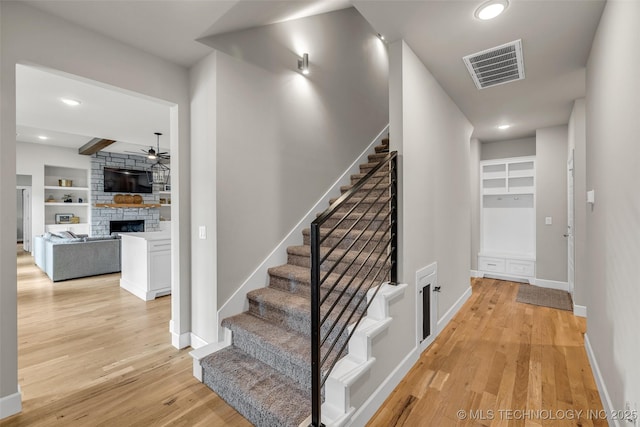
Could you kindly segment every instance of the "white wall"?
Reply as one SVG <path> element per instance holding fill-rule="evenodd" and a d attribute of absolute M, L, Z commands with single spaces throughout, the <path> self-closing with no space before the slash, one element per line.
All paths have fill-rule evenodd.
<path fill-rule="evenodd" d="M 353 8 L 339 11 L 209 38 L 203 41 L 219 51 L 207 67 L 211 73 L 207 78 L 216 80 L 209 99 L 194 106 L 194 115 L 199 117 L 203 109 L 210 109 L 205 115 L 212 121 L 207 127 L 216 134 L 194 145 L 213 144 L 216 148 L 207 155 L 194 156 L 193 169 L 216 174 L 217 190 L 215 205 L 217 218 L 217 304 L 221 307 L 268 254 L 287 234 L 340 175 L 388 123 L 388 58 L 386 48 L 366 21 Z M 214 271 L 195 265 L 194 287 L 216 286 L 208 275 Z M 310 54 L 310 74 L 305 77 L 297 71 L 297 59 L 304 51 Z M 204 191 L 212 191 L 208 179 L 202 186 Z M 204 258 L 197 263 L 212 261 Z M 205 102 L 216 103 L 205 107 Z"/>
<path fill-rule="evenodd" d="M 217 76 L 216 59 L 218 54 L 214 52 L 191 69 L 191 144 L 192 148 L 191 169 L 191 179 L 194 202 L 200 207 L 191 211 L 191 220 L 194 236 L 198 235 L 199 227 L 205 227 L 207 239 L 192 238 L 191 255 L 191 266 L 193 279 L 191 300 L 192 306 L 192 333 L 207 343 L 217 342 L 218 321 L 217 316 L 218 307 L 217 292 L 217 213 L 216 198 L 218 185 L 216 148 L 217 134 L 216 109 L 217 101 L 216 80 Z M 229 184 L 228 180 L 222 182 Z"/>
<path fill-rule="evenodd" d="M 640 353 L 640 340 L 638 332 L 638 308 L 640 304 L 640 261 L 640 195 L 638 174 L 640 170 L 640 81 L 637 76 L 640 65 L 640 32 L 637 27 L 640 20 L 640 2 L 609 0 L 606 5 L 595 37 L 587 67 L 586 125 L 587 129 L 587 190 L 595 189 L 595 206 L 587 210 L 587 281 L 585 297 L 588 310 L 587 333 L 605 384 L 610 398 L 612 409 L 624 409 L 624 403 L 628 400 L 640 405 L 640 365 L 637 360 Z"/>
<path fill-rule="evenodd" d="M 15 113 L 15 65 L 19 63 L 39 65 L 161 100 L 172 106 L 172 136 L 171 140 L 173 189 L 172 202 L 172 279 L 174 287 L 172 299 L 172 316 L 177 333 L 188 331 L 190 326 L 189 297 L 189 223 L 190 208 L 188 167 L 189 157 L 189 91 L 187 70 L 146 53 L 35 9 L 21 2 L 0 2 L 0 97 L 2 108 L 0 123 L 0 199 L 4 201 L 0 206 L 0 278 L 0 399 L 17 393 L 17 334 L 15 246 L 14 238 L 16 210 L 14 194 L 16 182 Z"/>
<path fill-rule="evenodd" d="M 536 278 L 546 280 L 561 282 L 567 282 L 567 239 L 563 236 L 567 231 L 567 161 L 568 129 L 566 125 L 540 129 L 536 130 Z M 552 225 L 545 225 L 545 217 L 552 217 Z"/>
<path fill-rule="evenodd" d="M 473 129 L 471 125 L 424 65 L 403 40 L 391 45 L 390 96 L 394 101 L 392 107 L 402 107 L 401 113 L 390 111 L 390 116 L 395 119 L 390 122 L 391 147 L 398 150 L 401 160 L 402 205 L 400 225 L 402 229 L 400 242 L 402 271 L 400 280 L 411 285 L 407 293 L 411 299 L 415 294 L 415 274 L 417 270 L 433 262 L 438 262 L 438 279 L 443 291 L 438 295 L 438 313 L 440 319 L 469 288 L 470 218 L 470 137 Z M 415 307 L 405 319 L 408 338 L 406 345 L 413 347 L 415 343 Z M 399 355 L 406 354 L 407 349 L 397 348 Z M 394 135 L 402 135 L 401 141 Z"/>
<path fill-rule="evenodd" d="M 47 165 L 67 167 L 71 168 L 84 169 L 88 172 L 91 168 L 91 157 L 78 154 L 77 149 L 64 148 L 24 142 L 16 142 L 16 170 L 17 174 L 28 175 L 32 176 L 32 242 L 33 236 L 42 235 L 45 231 L 45 220 L 44 205 L 46 197 L 44 187 L 44 166 Z"/>
<path fill-rule="evenodd" d="M 526 138 L 522 138 L 510 140 L 484 142 L 482 143 L 481 152 L 481 160 L 489 160 L 507 158 L 525 156 L 531 156 L 536 154 L 536 137 L 528 137 Z"/>
<path fill-rule="evenodd" d="M 585 98 L 575 100 L 568 126 L 568 151 L 574 150 L 574 227 L 573 231 L 574 239 L 574 292 L 573 299 L 575 305 L 586 306 L 586 286 L 588 282 L 588 267 L 586 258 L 587 242 L 587 233 L 586 172 L 586 121 Z"/>

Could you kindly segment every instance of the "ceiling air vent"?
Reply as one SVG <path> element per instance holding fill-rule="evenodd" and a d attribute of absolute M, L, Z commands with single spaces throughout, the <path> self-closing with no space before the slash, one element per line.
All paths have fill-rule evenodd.
<path fill-rule="evenodd" d="M 465 56 L 463 60 L 474 82 L 478 89 L 482 89 L 518 80 L 525 79 L 523 56 L 521 39 L 509 43 L 473 54 Z"/>

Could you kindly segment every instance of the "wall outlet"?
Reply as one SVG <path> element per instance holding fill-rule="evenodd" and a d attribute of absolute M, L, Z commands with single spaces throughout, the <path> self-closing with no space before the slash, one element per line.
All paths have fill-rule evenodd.
<path fill-rule="evenodd" d="M 206 226 L 199 226 L 199 239 L 205 239 L 207 238 L 206 231 Z"/>
<path fill-rule="evenodd" d="M 545 217 L 545 225 L 552 225 L 552 217 L 548 216 L 549 217 Z"/>

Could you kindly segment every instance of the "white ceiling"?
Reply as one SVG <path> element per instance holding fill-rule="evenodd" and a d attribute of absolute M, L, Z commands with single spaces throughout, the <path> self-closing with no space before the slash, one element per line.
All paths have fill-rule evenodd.
<path fill-rule="evenodd" d="M 153 132 L 161 132 L 160 145 L 164 152 L 169 148 L 169 106 L 119 90 L 53 71 L 19 64 L 16 69 L 16 102 L 17 140 L 22 141 L 77 149 L 95 137 L 118 141 L 104 150 L 118 152 L 131 151 L 138 152 L 152 145 L 156 147 L 156 137 Z M 79 106 L 71 107 L 60 101 L 63 97 L 82 101 Z M 38 136 L 46 136 L 47 140 L 41 140 Z"/>
<path fill-rule="evenodd" d="M 508 10 L 493 21 L 478 21 L 473 16 L 474 10 L 483 0 L 431 0 L 413 1 L 391 0 L 332 0 L 286 1 L 261 0 L 141 1 L 130 0 L 114 1 L 43 0 L 26 2 L 40 9 L 188 68 L 210 52 L 210 48 L 197 41 L 204 37 L 340 9 L 354 5 L 373 27 L 390 41 L 404 39 L 423 62 L 475 127 L 474 136 L 484 141 L 510 139 L 533 135 L 537 128 L 567 123 L 573 100 L 585 96 L 585 67 L 592 40 L 604 5 L 604 0 L 511 0 Z M 154 131 L 168 132 L 168 121 L 132 120 L 150 116 L 141 113 L 144 101 L 130 94 L 100 95 L 102 115 L 73 122 L 72 117 L 92 111 L 93 101 L 89 101 L 73 113 L 55 102 L 66 88 L 60 79 L 60 85 L 42 85 L 50 99 L 36 101 L 34 97 L 43 93 L 31 90 L 31 82 L 18 93 L 18 124 L 27 139 L 28 128 L 70 133 L 89 137 L 105 137 L 131 144 L 152 145 Z M 474 85 L 462 61 L 463 56 L 522 38 L 526 79 L 480 91 Z M 509 130 L 499 131 L 495 126 L 505 123 L 513 125 Z M 127 113 L 116 121 L 117 110 Z M 120 96 L 129 97 L 124 104 Z M 112 151 L 121 150 L 114 144 Z M 153 111 L 156 106 L 146 105 Z"/>
<path fill-rule="evenodd" d="M 585 68 L 592 41 L 604 6 L 604 0 L 551 0 L 547 1 L 527 0 L 511 0 L 508 9 L 492 21 L 481 21 L 474 18 L 474 9 L 484 1 L 355 1 L 355 6 L 372 25 L 390 41 L 404 39 L 474 126 L 474 136 L 484 141 L 515 138 L 532 135 L 538 128 L 568 123 L 573 100 L 585 96 Z M 462 61 L 463 56 L 507 43 L 522 38 L 526 79 L 482 90 L 476 88 Z M 496 126 L 503 123 L 512 124 L 511 129 L 499 131 Z"/>

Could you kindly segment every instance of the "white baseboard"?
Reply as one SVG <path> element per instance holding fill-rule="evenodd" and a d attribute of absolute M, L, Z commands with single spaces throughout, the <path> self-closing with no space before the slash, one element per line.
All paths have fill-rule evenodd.
<path fill-rule="evenodd" d="M 470 270 L 470 277 L 473 278 L 480 278 L 484 277 L 483 273 L 480 272 L 476 270 Z"/>
<path fill-rule="evenodd" d="M 16 393 L 0 398 L 0 419 L 3 419 L 19 413 L 22 411 L 22 396 L 19 384 L 18 386 L 18 390 Z"/>
<path fill-rule="evenodd" d="M 217 314 L 218 321 L 227 317 L 238 314 L 248 310 L 247 293 L 256 289 L 263 288 L 268 281 L 268 268 L 287 263 L 286 247 L 301 244 L 302 229 L 309 227 L 311 222 L 316 218 L 317 213 L 323 212 L 329 206 L 329 199 L 340 196 L 340 187 L 350 184 L 350 175 L 360 173 L 359 165 L 363 163 L 372 150 L 386 135 L 388 130 L 388 124 L 360 155 L 335 182 L 316 203 L 298 223 L 262 262 L 226 302 L 222 305 Z M 219 336 L 224 333 L 223 329 L 219 324 Z"/>
<path fill-rule="evenodd" d="M 448 311 L 438 320 L 437 325 L 437 335 L 443 330 L 471 296 L 472 292 L 472 288 L 469 286 L 465 291 L 454 304 L 454 305 L 450 307 Z"/>
<path fill-rule="evenodd" d="M 614 408 L 596 358 L 587 333 L 584 334 L 584 343 L 586 351 L 592 370 L 601 399 L 605 413 L 608 414 L 607 419 L 610 426 L 617 427 L 621 427 L 620 423 L 616 420 L 612 420 L 608 415 L 614 413 Z"/>
<path fill-rule="evenodd" d="M 190 346 L 194 349 L 198 349 L 202 347 L 207 346 L 209 343 L 193 333 L 190 333 Z"/>
<path fill-rule="evenodd" d="M 373 416 L 396 387 L 418 360 L 420 353 L 416 346 L 400 363 L 394 370 L 372 394 L 354 414 L 349 425 L 356 426 L 364 426 Z"/>
<path fill-rule="evenodd" d="M 173 320 L 170 320 L 169 325 L 169 329 L 171 334 L 172 342 L 173 346 L 178 349 L 182 349 L 190 346 L 191 342 L 191 332 L 186 332 L 181 334 L 174 331 L 174 324 Z"/>
<path fill-rule="evenodd" d="M 541 279 L 536 278 L 534 282 L 535 285 L 541 287 L 553 289 L 562 290 L 568 292 L 569 292 L 569 286 L 568 282 L 564 282 L 556 281 Z"/>
<path fill-rule="evenodd" d="M 587 318 L 587 307 L 585 306 L 578 305 L 574 304 L 574 308 L 573 312 L 575 316 Z"/>

